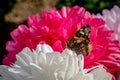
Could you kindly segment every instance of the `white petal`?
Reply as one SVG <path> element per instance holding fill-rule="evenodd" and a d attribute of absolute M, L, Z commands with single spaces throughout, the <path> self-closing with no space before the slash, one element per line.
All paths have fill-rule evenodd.
<path fill-rule="evenodd" d="M 0 80 L 15 80 L 15 78 L 11 76 L 9 72 L 8 71 L 8 67 L 3 65 L 0 65 L 0 76 L 1 74 Z"/>
<path fill-rule="evenodd" d="M 107 72 L 106 71 L 103 67 L 99 67 L 99 68 L 94 69 L 96 70 L 91 71 L 91 73 L 95 76 L 93 77 L 97 80 L 111 80 L 112 78 L 111 74 Z"/>
<path fill-rule="evenodd" d="M 91 74 L 85 74 L 80 72 L 80 73 L 77 74 L 74 78 L 74 80 L 94 80 L 93 75 Z"/>
<path fill-rule="evenodd" d="M 81 72 L 84 68 L 84 59 L 83 55 L 78 55 L 79 63 L 79 68 Z"/>
<path fill-rule="evenodd" d="M 53 52 L 52 48 L 48 45 L 47 44 L 43 44 L 43 46 L 41 48 L 43 53 L 48 53 Z"/>
<path fill-rule="evenodd" d="M 43 80 L 48 80 L 49 79 L 46 74 L 47 74 L 45 70 L 40 68 L 39 66 L 32 63 L 31 62 L 30 68 L 31 66 L 31 72 L 33 76 L 32 77 L 36 79 L 34 80 L 40 80 L 38 79 Z"/>
<path fill-rule="evenodd" d="M 38 44 L 35 50 L 36 52 L 40 52 L 42 49 L 41 50 L 42 45 Z"/>

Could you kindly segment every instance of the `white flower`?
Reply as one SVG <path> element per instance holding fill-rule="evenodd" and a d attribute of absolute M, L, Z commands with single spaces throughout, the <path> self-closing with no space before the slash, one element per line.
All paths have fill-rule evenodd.
<path fill-rule="evenodd" d="M 96 15 L 99 17 L 104 19 L 106 23 L 106 27 L 110 30 L 113 30 L 115 34 L 114 37 L 115 39 L 120 41 L 120 8 L 119 7 L 115 5 L 111 10 L 105 9 L 102 11 L 102 15 L 98 14 Z"/>
<path fill-rule="evenodd" d="M 36 49 L 36 50 L 31 51 L 29 48 L 25 48 L 16 56 L 17 60 L 14 64 L 10 66 L 0 65 L 0 76 L 1 74 L 0 80 L 111 80 L 112 76 L 107 72 L 106 71 L 103 67 L 104 66 L 98 66 L 88 69 L 84 69 L 84 59 L 82 55 L 76 56 L 76 55 L 73 51 L 66 49 L 61 53 L 57 52 L 54 52 L 51 47 L 45 44 L 41 45 L 38 45 Z"/>

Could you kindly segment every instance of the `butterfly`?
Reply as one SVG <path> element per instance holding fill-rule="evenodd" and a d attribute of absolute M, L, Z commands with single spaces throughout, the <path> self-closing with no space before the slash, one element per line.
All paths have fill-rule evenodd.
<path fill-rule="evenodd" d="M 65 43 L 67 43 L 67 47 L 72 50 L 76 52 L 78 55 L 81 54 L 86 54 L 87 55 L 91 52 L 92 48 L 92 47 L 89 36 L 90 36 L 91 28 L 88 24 L 84 26 L 79 30 L 78 30 L 70 40 Z"/>

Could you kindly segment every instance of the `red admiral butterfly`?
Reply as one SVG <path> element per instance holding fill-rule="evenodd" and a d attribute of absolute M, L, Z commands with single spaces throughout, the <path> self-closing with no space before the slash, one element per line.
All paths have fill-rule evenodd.
<path fill-rule="evenodd" d="M 91 31 L 91 29 L 89 25 L 87 25 L 83 26 L 80 30 L 78 30 L 72 38 L 72 39 L 66 42 L 67 43 L 67 47 L 72 50 L 76 52 L 78 54 L 84 54 L 88 55 L 91 51 L 92 50 L 92 46 L 90 40 L 89 35 Z"/>

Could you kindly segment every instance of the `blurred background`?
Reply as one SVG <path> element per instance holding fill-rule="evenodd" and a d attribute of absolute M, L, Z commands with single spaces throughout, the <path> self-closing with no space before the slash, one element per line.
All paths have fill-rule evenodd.
<path fill-rule="evenodd" d="M 11 39 L 10 35 L 9 34 L 13 29 L 17 28 L 19 24 L 26 24 L 26 20 L 29 15 L 35 15 L 37 13 L 40 15 L 43 10 L 49 10 L 50 8 L 57 7 L 55 8 L 59 9 L 63 6 L 67 6 L 71 7 L 75 5 L 77 5 L 85 7 L 86 9 L 87 10 L 92 13 L 96 14 L 97 13 L 101 13 L 103 9 L 110 9 L 115 5 L 116 5 L 120 6 L 120 0 L 113 0 L 115 1 L 111 0 L 0 0 L 0 64 L 2 64 L 2 59 L 3 59 L 6 54 L 7 56 L 7 52 L 5 48 L 6 44 L 7 41 Z"/>

